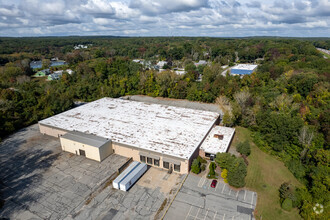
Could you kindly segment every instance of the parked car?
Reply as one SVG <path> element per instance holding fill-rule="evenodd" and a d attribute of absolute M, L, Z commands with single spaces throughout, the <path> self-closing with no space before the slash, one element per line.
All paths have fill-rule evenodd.
<path fill-rule="evenodd" d="M 213 180 L 211 184 L 211 187 L 214 188 L 216 187 L 217 181 L 218 180 Z"/>

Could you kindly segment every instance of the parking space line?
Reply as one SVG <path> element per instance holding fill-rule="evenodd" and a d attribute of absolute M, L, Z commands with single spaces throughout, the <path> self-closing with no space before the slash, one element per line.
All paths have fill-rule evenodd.
<path fill-rule="evenodd" d="M 191 205 L 187 215 L 185 219 L 189 218 L 188 217 L 188 216 L 192 216 L 190 214 L 190 212 L 192 208 L 192 207 Z"/>
<path fill-rule="evenodd" d="M 200 219 L 196 216 L 198 216 L 200 209 L 199 207 L 198 210 L 198 211 L 195 217 L 196 220 L 197 218 Z"/>
<path fill-rule="evenodd" d="M 224 212 L 223 220 L 225 219 L 225 214 Z"/>
<path fill-rule="evenodd" d="M 209 209 L 208 209 L 205 215 L 204 220 L 205 220 L 209 211 Z"/>
<path fill-rule="evenodd" d="M 251 207 L 252 209 L 253 205 L 254 195 L 254 191 L 252 194 Z"/>
<path fill-rule="evenodd" d="M 244 192 L 244 199 L 243 199 L 245 202 L 246 198 L 246 190 L 244 190 L 245 194 Z"/>
<path fill-rule="evenodd" d="M 221 193 L 223 193 L 224 189 L 226 185 L 225 183 L 224 185 Z"/>
<path fill-rule="evenodd" d="M 202 187 L 205 181 L 205 178 L 202 177 L 202 179 L 201 177 L 197 186 L 200 187 Z M 202 182 L 203 182 L 203 183 L 202 184 Z"/>
<path fill-rule="evenodd" d="M 236 196 L 237 199 L 238 195 L 239 191 L 237 191 Z"/>
<path fill-rule="evenodd" d="M 214 215 L 213 220 L 215 220 L 216 214 L 217 216 L 217 210 Z"/>
<path fill-rule="evenodd" d="M 216 190 L 220 184 L 220 182 L 216 185 L 215 190 L 216 192 Z"/>
<path fill-rule="evenodd" d="M 232 191 L 230 188 L 229 195 L 231 195 L 231 191 Z"/>
<path fill-rule="evenodd" d="M 232 218 L 232 220 L 234 219 L 234 215 Z"/>

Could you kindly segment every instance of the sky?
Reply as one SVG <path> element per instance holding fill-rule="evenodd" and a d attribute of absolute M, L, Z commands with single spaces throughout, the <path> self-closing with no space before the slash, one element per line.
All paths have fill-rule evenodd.
<path fill-rule="evenodd" d="M 224 0 L 0 0 L 0 36 L 9 36 L 13 37 L 34 36 L 106 35 L 123 36 L 199 36 L 222 37 L 271 36 L 306 37 L 330 37 L 330 0 Z"/>

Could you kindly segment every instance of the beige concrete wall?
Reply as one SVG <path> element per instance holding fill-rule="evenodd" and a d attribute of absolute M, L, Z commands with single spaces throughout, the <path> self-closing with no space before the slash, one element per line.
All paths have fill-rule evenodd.
<path fill-rule="evenodd" d="M 112 147 L 114 151 L 114 153 L 125 157 L 132 157 L 134 161 L 140 161 L 140 157 L 139 152 L 138 150 L 134 148 L 130 148 L 129 146 L 124 146 L 120 144 L 112 142 Z"/>
<path fill-rule="evenodd" d="M 54 137 L 58 137 L 67 133 L 67 131 L 46 126 L 46 125 L 39 124 L 40 133 L 52 136 Z"/>
<path fill-rule="evenodd" d="M 199 151 L 199 156 L 203 157 L 204 159 L 205 157 L 205 151 L 201 149 Z"/>
<path fill-rule="evenodd" d="M 107 157 L 113 153 L 112 144 L 112 142 L 110 141 L 106 143 L 99 148 L 100 159 L 101 161 L 105 159 Z"/>
<path fill-rule="evenodd" d="M 112 146 L 115 154 L 117 154 L 126 157 L 132 157 L 134 161 L 139 161 L 140 163 L 140 155 L 139 152 L 141 151 L 136 148 L 124 145 L 122 145 L 117 143 L 113 143 Z M 180 161 L 180 168 L 180 172 L 178 172 L 174 171 L 174 164 L 172 164 L 173 168 L 173 172 L 177 173 L 186 174 L 189 172 L 189 161 L 187 160 L 181 161 L 178 158 L 177 161 Z M 160 168 L 167 169 L 163 167 L 163 156 L 159 154 L 160 160 L 160 165 L 159 167 L 152 164 L 147 164 L 149 165 Z M 152 152 L 153 155 L 155 155 L 158 153 Z M 170 160 L 174 160 L 176 159 L 172 159 Z M 171 166 L 171 161 L 170 164 Z"/>
<path fill-rule="evenodd" d="M 101 162 L 101 160 L 99 148 L 88 145 L 87 145 L 66 139 L 62 137 L 60 137 L 61 146 L 63 151 L 66 151 L 75 154 L 79 155 L 79 149 L 84 150 L 87 158 Z"/>

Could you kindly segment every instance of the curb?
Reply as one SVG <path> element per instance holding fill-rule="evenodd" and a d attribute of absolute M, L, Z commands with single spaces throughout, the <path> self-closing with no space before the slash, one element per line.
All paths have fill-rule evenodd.
<path fill-rule="evenodd" d="M 183 180 L 179 188 L 175 194 L 173 198 L 169 204 L 162 217 L 161 216 L 161 220 L 163 220 L 165 216 L 168 211 L 168 210 L 171 206 L 178 193 L 181 189 L 189 174 L 190 173 L 188 173 Z"/>

